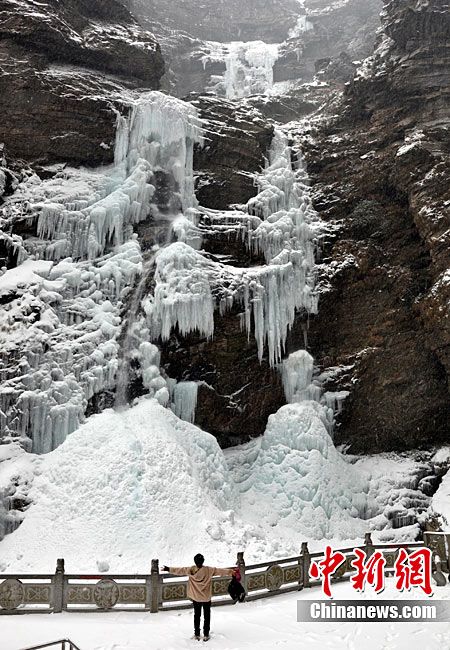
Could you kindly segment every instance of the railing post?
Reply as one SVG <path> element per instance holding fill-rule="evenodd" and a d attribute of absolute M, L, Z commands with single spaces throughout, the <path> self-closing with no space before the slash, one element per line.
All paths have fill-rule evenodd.
<path fill-rule="evenodd" d="M 152 575 L 148 574 L 145 577 L 145 587 L 146 591 L 145 602 L 145 606 L 150 612 L 151 610 L 152 594 L 152 581 L 151 576 Z"/>
<path fill-rule="evenodd" d="M 53 609 L 54 613 L 59 613 L 63 611 L 64 607 L 64 585 L 65 581 L 64 577 L 65 569 L 64 563 L 64 559 L 57 559 L 55 575 L 53 578 Z"/>
<path fill-rule="evenodd" d="M 303 558 L 302 553 L 301 551 L 298 560 L 299 571 L 298 586 L 298 590 L 302 590 L 304 586 L 303 571 Z"/>
<path fill-rule="evenodd" d="M 150 612 L 154 613 L 158 612 L 159 598 L 159 583 L 160 585 L 159 576 L 159 563 L 158 559 L 152 559 L 151 564 L 151 577 L 150 575 L 151 589 Z"/>
<path fill-rule="evenodd" d="M 432 576 L 435 581 L 437 586 L 446 586 L 447 581 L 442 571 L 441 560 L 439 556 L 435 553 L 433 557 L 435 567 L 435 571 L 432 572 Z"/>
<path fill-rule="evenodd" d="M 239 569 L 241 576 L 241 583 L 247 593 L 247 583 L 246 570 L 244 556 L 244 552 L 238 552 L 237 555 L 237 565 Z"/>
<path fill-rule="evenodd" d="M 366 556 L 367 558 L 371 556 L 374 552 L 374 546 L 372 540 L 370 531 L 369 533 L 365 533 L 364 542 Z"/>
<path fill-rule="evenodd" d="M 303 587 L 305 588 L 310 586 L 309 573 L 310 566 L 311 560 L 307 542 L 303 542 L 301 545 L 301 553 L 303 561 Z"/>

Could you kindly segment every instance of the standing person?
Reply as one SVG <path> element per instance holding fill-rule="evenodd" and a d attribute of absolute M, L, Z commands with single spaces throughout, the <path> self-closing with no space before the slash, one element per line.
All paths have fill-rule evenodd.
<path fill-rule="evenodd" d="M 210 617 L 212 590 L 212 576 L 231 576 L 235 575 L 236 569 L 226 569 L 204 566 L 204 558 L 202 554 L 197 554 L 194 558 L 195 566 L 185 567 L 172 567 L 164 566 L 163 570 L 175 575 L 184 576 L 189 576 L 187 594 L 188 598 L 193 601 L 194 613 L 194 638 L 200 641 L 200 630 L 201 612 L 203 607 L 203 640 L 208 641 L 210 637 Z"/>

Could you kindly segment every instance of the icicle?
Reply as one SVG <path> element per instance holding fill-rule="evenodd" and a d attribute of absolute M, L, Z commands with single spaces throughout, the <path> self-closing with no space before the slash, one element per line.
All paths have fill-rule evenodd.
<path fill-rule="evenodd" d="M 183 381 L 176 384 L 173 389 L 172 403 L 171 407 L 173 411 L 180 419 L 193 423 L 195 419 L 195 412 L 197 403 L 198 383 L 191 381 Z"/>

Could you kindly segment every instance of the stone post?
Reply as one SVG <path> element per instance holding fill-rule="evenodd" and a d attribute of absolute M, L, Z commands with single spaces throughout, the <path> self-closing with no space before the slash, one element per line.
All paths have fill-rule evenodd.
<path fill-rule="evenodd" d="M 301 545 L 301 552 L 303 568 L 303 587 L 309 587 L 310 585 L 309 570 L 311 562 L 310 555 L 307 542 L 303 542 Z"/>
<path fill-rule="evenodd" d="M 247 587 L 246 566 L 245 568 L 244 552 L 238 552 L 237 555 L 237 565 L 240 571 L 241 575 L 241 583 L 244 588 L 246 592 L 248 592 Z"/>
<path fill-rule="evenodd" d="M 65 580 L 64 576 L 65 572 L 64 559 L 57 559 L 56 569 L 55 574 L 52 581 L 53 583 L 53 609 L 54 613 L 59 613 L 63 611 L 64 607 L 64 596 Z"/>
<path fill-rule="evenodd" d="M 150 578 L 151 588 L 150 611 L 152 613 L 158 612 L 159 600 L 160 581 L 159 570 L 159 563 L 158 559 L 152 559 L 151 564 L 151 574 Z"/>
<path fill-rule="evenodd" d="M 370 532 L 366 533 L 365 532 L 364 540 L 364 544 L 366 556 L 367 558 L 371 556 L 374 552 L 375 551 Z"/>

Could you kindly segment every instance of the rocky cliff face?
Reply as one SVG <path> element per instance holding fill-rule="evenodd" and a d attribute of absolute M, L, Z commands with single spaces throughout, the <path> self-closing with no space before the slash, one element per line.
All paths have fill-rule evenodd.
<path fill-rule="evenodd" d="M 298 12 L 298 0 L 248 0 L 244 3 L 237 0 L 203 0 L 199 2 L 192 0 L 177 0 L 177 2 L 164 2 L 160 0 L 132 0 L 131 6 L 136 15 L 154 25 L 156 21 L 170 29 L 183 31 L 195 38 L 223 42 L 261 40 L 275 43 L 285 39 L 288 33 L 295 25 Z"/>
<path fill-rule="evenodd" d="M 124 6 L 116 0 L 110 2 L 77 0 L 61 3 L 54 0 L 40 4 L 25 0 L 19 3 L 8 0 L 3 0 L 0 9 L 0 109 L 2 117 L 0 125 L 0 141 L 4 143 L 9 157 L 40 165 L 62 162 L 94 166 L 103 163 L 111 162 L 116 118 L 114 103 L 120 105 L 127 102 L 121 94 L 125 88 L 141 86 L 158 89 L 160 79 L 164 72 L 164 65 L 159 46 L 153 36 L 142 29 Z"/>
<path fill-rule="evenodd" d="M 346 89 L 340 115 L 313 129 L 305 148 L 316 194 L 315 208 L 336 229 L 324 248 L 321 281 L 324 289 L 318 317 L 310 323 L 309 342 L 322 370 L 336 369 L 331 382 L 351 391 L 341 416 L 337 439 L 357 452 L 420 446 L 448 439 L 449 395 L 449 310 L 448 293 L 449 173 L 448 99 L 450 90 L 448 5 L 439 1 L 425 3 L 405 0 L 386 2 L 383 14 L 383 29 L 375 55 Z"/>

